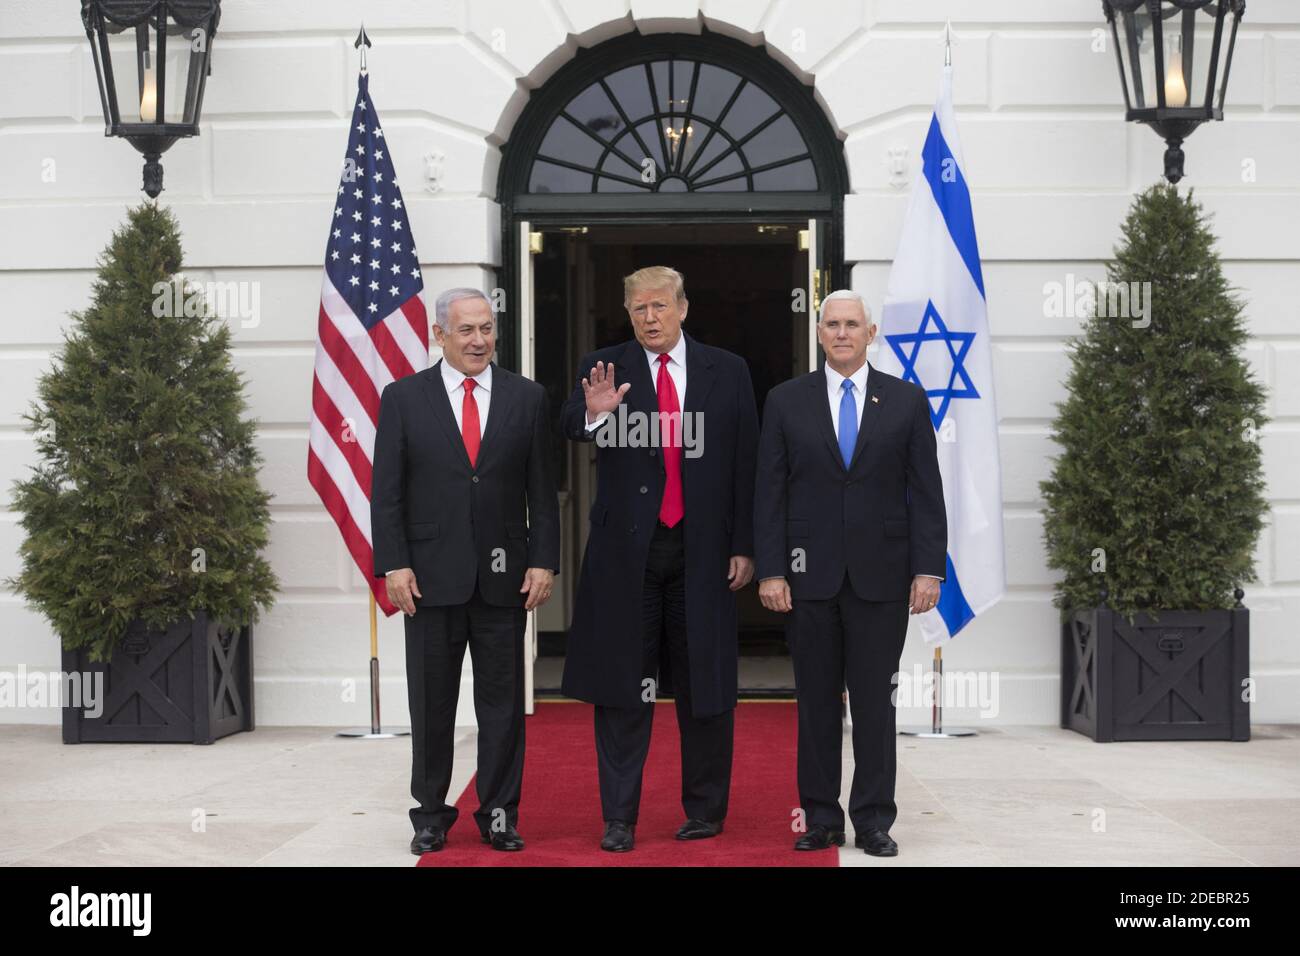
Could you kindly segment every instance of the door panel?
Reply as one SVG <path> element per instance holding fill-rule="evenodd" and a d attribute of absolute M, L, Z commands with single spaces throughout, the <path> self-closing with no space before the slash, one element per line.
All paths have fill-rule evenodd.
<path fill-rule="evenodd" d="M 822 300 L 831 290 L 830 251 L 830 222 L 825 219 L 813 218 L 808 220 L 807 235 L 807 271 L 806 282 L 808 310 L 808 322 L 806 332 L 806 364 L 802 371 L 815 371 L 824 360 L 817 338 L 816 325 Z"/>
<path fill-rule="evenodd" d="M 518 238 L 520 287 L 518 352 L 519 358 L 519 374 L 534 380 L 536 367 L 535 348 L 535 291 L 533 261 L 534 249 L 530 222 L 521 220 L 518 224 Z M 538 610 L 527 613 L 524 640 L 524 680 L 525 712 L 531 715 L 534 711 L 534 667 L 538 652 L 537 623 Z"/>

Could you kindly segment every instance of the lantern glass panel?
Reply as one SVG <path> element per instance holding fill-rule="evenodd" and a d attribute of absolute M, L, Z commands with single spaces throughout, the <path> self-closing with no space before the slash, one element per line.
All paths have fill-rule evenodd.
<path fill-rule="evenodd" d="M 1217 5 L 1210 5 L 1194 11 L 1163 7 L 1161 13 L 1173 13 L 1162 19 L 1160 27 L 1163 40 L 1163 71 L 1158 77 L 1151 17 L 1145 7 L 1126 13 L 1118 13 L 1120 52 L 1132 109 L 1155 109 L 1158 105 L 1157 90 L 1164 89 L 1166 107 L 1202 109 L 1207 105 L 1207 86 L 1211 69 Z M 1224 32 L 1219 51 L 1220 65 L 1225 58 L 1230 30 Z M 1216 75 L 1216 87 L 1222 83 L 1221 65 Z M 1133 53 L 1136 49 L 1136 69 L 1135 77 Z"/>
<path fill-rule="evenodd" d="M 1216 18 L 1210 14 L 1210 7 L 1205 7 L 1200 10 L 1179 11 L 1165 22 L 1166 77 L 1165 82 L 1167 105 L 1203 109 L 1207 104 L 1207 85 L 1211 68 Z M 1186 90 L 1182 102 L 1177 102 L 1174 94 Z M 1219 56 L 1222 61 L 1226 46 L 1221 42 Z"/>
<path fill-rule="evenodd" d="M 193 124 L 198 121 L 197 101 L 206 67 L 206 40 L 198 30 L 189 30 L 169 22 L 164 47 L 165 73 L 162 101 L 163 113 L 159 113 L 158 84 L 163 72 L 160 68 L 158 35 L 152 24 L 123 28 L 109 22 L 107 38 L 120 123 L 128 124 Z"/>
<path fill-rule="evenodd" d="M 1132 86 L 1130 92 L 1133 109 L 1152 109 L 1158 106 L 1156 81 L 1155 46 L 1151 19 L 1145 7 L 1129 13 L 1122 14 L 1122 21 L 1125 29 L 1120 32 L 1128 79 Z"/>
<path fill-rule="evenodd" d="M 1208 104 L 1221 112 L 1223 108 L 1230 71 L 1230 56 L 1235 44 L 1238 19 L 1230 14 L 1225 17 L 1221 42 L 1219 65 L 1214 78 L 1218 88 L 1214 91 L 1212 102 Z"/>
<path fill-rule="evenodd" d="M 1120 65 L 1123 87 L 1126 97 L 1126 106 L 1130 109 L 1138 109 L 1143 107 L 1142 90 L 1134 86 L 1134 59 L 1129 39 L 1131 23 L 1130 18 L 1122 13 L 1116 13 L 1115 36 Z"/>

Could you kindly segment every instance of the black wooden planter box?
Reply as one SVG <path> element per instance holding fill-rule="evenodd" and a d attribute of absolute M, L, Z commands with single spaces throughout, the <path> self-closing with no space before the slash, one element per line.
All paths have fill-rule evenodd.
<path fill-rule="evenodd" d="M 207 744 L 234 732 L 254 730 L 252 640 L 252 628 L 220 628 L 203 613 L 180 622 L 163 632 L 148 632 L 134 624 L 108 662 L 90 662 L 88 649 L 62 650 L 62 666 L 66 674 L 104 672 L 103 709 L 98 717 L 88 717 L 80 707 L 62 706 L 63 743 L 132 742 L 180 742 Z"/>
<path fill-rule="evenodd" d="M 1161 611 L 1157 622 L 1147 614 L 1136 614 L 1133 625 L 1122 615 L 1103 607 L 1071 612 L 1062 618 L 1062 727 L 1077 731 L 1099 742 L 1134 740 L 1249 740 L 1249 702 L 1243 699 L 1249 674 L 1249 611 L 1241 607 L 1229 610 L 1197 611 Z"/>

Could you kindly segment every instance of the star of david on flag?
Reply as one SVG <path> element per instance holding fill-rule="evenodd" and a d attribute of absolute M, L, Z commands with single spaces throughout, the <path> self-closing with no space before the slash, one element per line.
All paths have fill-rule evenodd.
<path fill-rule="evenodd" d="M 882 311 L 878 365 L 884 371 L 921 386 L 929 398 L 948 520 L 948 554 L 939 602 L 935 608 L 917 617 L 926 642 L 946 642 L 995 604 L 1005 591 L 1000 461 L 985 291 L 969 191 L 951 103 L 951 67 L 946 66 L 921 154 L 922 168 L 913 188 Z"/>
<path fill-rule="evenodd" d="M 948 329 L 931 301 L 927 301 L 926 307 L 919 329 L 913 333 L 901 333 L 884 336 L 902 365 L 902 379 L 922 385 L 931 401 L 931 418 L 935 429 L 939 430 L 952 398 L 976 398 L 980 397 L 964 367 L 964 360 L 975 337 L 974 332 L 955 332 Z M 945 343 L 952 364 L 950 373 L 943 387 L 928 386 L 918 377 L 917 364 L 922 343 L 933 341 Z M 962 388 L 954 388 L 960 378 Z M 934 404 L 936 398 L 940 401 L 936 409 Z"/>

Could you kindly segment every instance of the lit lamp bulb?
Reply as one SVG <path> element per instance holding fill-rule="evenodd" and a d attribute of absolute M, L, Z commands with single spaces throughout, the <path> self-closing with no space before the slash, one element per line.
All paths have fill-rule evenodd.
<path fill-rule="evenodd" d="M 682 139 L 689 139 L 693 133 L 693 127 L 689 126 L 685 126 L 682 130 L 676 130 L 670 124 L 663 129 L 669 141 L 670 151 L 675 155 L 681 144 Z"/>
<path fill-rule="evenodd" d="M 152 65 L 146 65 L 143 74 L 143 86 L 140 104 L 140 118 L 142 123 L 156 123 L 157 88 L 156 83 L 156 71 Z"/>
<path fill-rule="evenodd" d="M 1164 88 L 1166 107 L 1182 107 L 1187 105 L 1188 94 L 1184 78 L 1181 60 L 1181 52 L 1172 52 L 1170 62 L 1166 74 Z"/>

